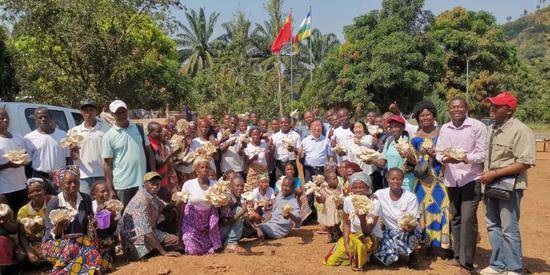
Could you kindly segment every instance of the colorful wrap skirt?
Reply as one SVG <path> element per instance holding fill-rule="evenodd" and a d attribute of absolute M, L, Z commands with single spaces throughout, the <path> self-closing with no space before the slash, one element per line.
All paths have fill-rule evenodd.
<path fill-rule="evenodd" d="M 380 247 L 374 252 L 374 256 L 380 260 L 384 265 L 389 266 L 399 260 L 399 256 L 407 256 L 411 254 L 414 250 L 418 244 L 421 236 L 421 231 L 415 230 L 410 232 L 406 232 L 396 229 L 391 230 L 384 230 L 383 236 Z"/>
<path fill-rule="evenodd" d="M 377 248 L 380 242 L 376 237 L 370 235 L 363 238 L 362 233 L 351 233 L 349 236 L 349 245 L 354 255 L 354 259 L 349 259 L 348 255 L 346 252 L 344 241 L 344 237 L 341 237 L 331 250 L 324 258 L 324 264 L 329 266 L 352 265 L 359 268 L 363 267 L 368 262 L 371 255 Z"/>

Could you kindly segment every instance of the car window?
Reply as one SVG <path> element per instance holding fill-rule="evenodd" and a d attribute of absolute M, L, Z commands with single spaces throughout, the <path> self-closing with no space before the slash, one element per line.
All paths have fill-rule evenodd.
<path fill-rule="evenodd" d="M 75 125 L 79 125 L 83 122 L 83 118 L 81 114 L 79 113 L 74 112 L 70 112 L 72 116 L 75 123 Z"/>
<path fill-rule="evenodd" d="M 52 116 L 52 117 L 56 124 L 57 128 L 64 131 L 68 131 L 69 127 L 67 119 L 65 115 L 64 111 L 56 110 L 49 110 L 49 111 Z M 25 111 L 25 117 L 32 131 L 36 129 L 34 114 L 34 112 L 36 108 L 26 108 Z"/>

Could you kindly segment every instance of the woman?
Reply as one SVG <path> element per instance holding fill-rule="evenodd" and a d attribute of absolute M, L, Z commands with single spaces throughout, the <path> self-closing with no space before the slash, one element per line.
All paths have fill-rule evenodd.
<path fill-rule="evenodd" d="M 51 199 L 47 206 L 45 218 L 46 230 L 43 239 L 42 250 L 47 260 L 53 264 L 52 274 L 81 273 L 89 273 L 100 272 L 110 267 L 110 263 L 102 257 L 98 248 L 98 243 L 95 232 L 93 211 L 91 198 L 86 194 L 79 192 L 80 178 L 78 165 L 69 165 L 54 172 L 54 180 L 61 188 L 62 192 Z M 73 211 L 77 214 L 72 219 L 53 224 L 49 217 L 52 210 L 63 208 Z"/>
<path fill-rule="evenodd" d="M 216 181 L 208 179 L 209 167 L 210 158 L 203 156 L 198 156 L 193 163 L 193 168 L 196 174 L 197 178 L 185 182 L 182 188 L 182 192 L 189 194 L 187 203 L 184 206 L 181 228 L 182 234 L 182 240 L 184 244 L 186 254 L 191 255 L 197 255 L 212 254 L 222 246 L 218 224 L 219 217 L 217 209 L 206 199 L 205 192 L 210 186 L 216 183 Z"/>
<path fill-rule="evenodd" d="M 27 182 L 27 191 L 30 202 L 19 209 L 17 216 L 17 220 L 19 223 L 19 241 L 24 251 L 28 261 L 33 264 L 38 264 L 46 260 L 41 250 L 42 239 L 45 231 L 44 225 L 46 206 L 51 198 L 51 196 L 45 194 L 44 181 L 40 178 L 30 178 Z M 34 223 L 32 226 L 25 228 L 22 223 L 26 218 L 31 219 L 36 219 L 36 217 L 41 217 L 38 219 L 42 219 L 42 223 Z"/>
<path fill-rule="evenodd" d="M 435 124 L 435 120 L 437 113 L 434 104 L 429 101 L 423 101 L 416 104 L 413 114 L 418 122 L 419 129 L 411 139 L 412 150 L 408 157 L 411 161 L 416 163 L 415 173 L 416 177 L 414 183 L 414 192 L 418 199 L 420 215 L 420 224 L 428 240 L 428 249 L 427 253 L 431 254 L 431 248 L 438 247 L 445 249 L 450 248 L 450 203 L 445 185 L 442 180 L 442 166 L 435 158 L 436 153 L 435 148 L 439 131 Z"/>
<path fill-rule="evenodd" d="M 272 145 L 270 140 L 268 140 L 269 144 L 261 139 L 262 135 L 261 130 L 256 127 L 252 127 L 249 132 L 250 136 L 250 141 L 244 151 L 244 156 L 245 162 L 248 167 L 246 183 L 245 188 L 245 192 L 251 191 L 258 186 L 258 175 L 267 173 L 267 166 L 270 156 L 270 149 Z"/>
<path fill-rule="evenodd" d="M 352 215 L 356 212 L 350 196 L 344 198 L 343 207 L 343 237 L 340 238 L 337 243 L 324 259 L 324 263 L 330 266 L 351 265 L 353 270 L 361 270 L 369 260 L 371 254 L 375 251 L 379 244 L 379 239 L 382 235 L 380 227 L 377 223 L 367 223 L 367 215 Z M 350 186 L 352 194 L 357 195 L 371 196 L 371 179 L 366 173 L 360 172 L 352 174 L 350 178 L 351 185 Z"/>
<path fill-rule="evenodd" d="M 361 121 L 354 122 L 353 128 L 354 138 L 348 140 L 344 145 L 346 152 L 347 157 L 348 155 L 348 160 L 357 164 L 358 164 L 365 173 L 370 176 L 375 170 L 375 167 L 362 161 L 357 158 L 357 154 L 361 146 L 362 147 L 373 148 L 373 136 L 368 134 L 368 130 L 365 124 Z"/>
<path fill-rule="evenodd" d="M 215 137 L 211 134 L 210 127 L 210 123 L 207 118 L 202 117 L 198 119 L 198 127 L 197 125 L 198 133 L 198 137 L 193 139 L 190 145 L 190 150 L 194 152 L 200 147 L 205 144 L 210 143 L 217 147 L 219 144 Z M 212 155 L 209 161 L 209 165 L 212 170 L 217 173 L 216 166 Z"/>
<path fill-rule="evenodd" d="M 377 224 L 380 218 L 385 226 L 381 240 L 381 244 L 374 254 L 375 257 L 385 265 L 388 266 L 398 261 L 399 256 L 409 256 L 409 266 L 413 268 L 417 267 L 415 252 L 421 233 L 418 226 L 410 223 L 405 226 L 401 226 L 399 222 L 402 217 L 406 214 L 418 218 L 418 204 L 414 194 L 401 188 L 404 175 L 404 172 L 400 169 L 396 167 L 388 169 L 387 178 L 390 187 L 376 191 L 374 196 L 377 201 L 375 203 L 373 223 Z"/>
<path fill-rule="evenodd" d="M 384 144 L 382 154 L 382 158 L 372 163 L 380 168 L 383 168 L 387 171 L 392 168 L 399 168 L 405 171 L 409 171 L 408 161 L 406 155 L 398 151 L 396 146 L 399 139 L 409 140 L 409 136 L 405 130 L 405 119 L 399 115 L 393 115 L 387 118 L 386 123 L 390 126 L 388 131 L 389 135 Z M 404 176 L 402 188 L 412 192 L 413 188 L 414 176 L 412 172 L 407 172 Z"/>

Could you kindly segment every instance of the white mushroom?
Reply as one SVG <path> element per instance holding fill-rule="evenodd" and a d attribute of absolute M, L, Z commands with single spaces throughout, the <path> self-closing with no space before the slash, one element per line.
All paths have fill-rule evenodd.
<path fill-rule="evenodd" d="M 377 151 L 360 145 L 356 153 L 356 156 L 359 160 L 364 161 L 376 161 L 383 157 L 382 156 L 380 152 Z"/>
<path fill-rule="evenodd" d="M 55 209 L 50 212 L 49 217 L 51 221 L 54 225 L 59 223 L 63 221 L 67 221 L 72 222 L 72 221 L 78 212 L 73 210 L 65 209 L 61 208 L 63 209 Z"/>
<path fill-rule="evenodd" d="M 399 219 L 398 223 L 400 227 L 401 228 L 407 230 L 414 228 L 417 226 L 418 222 L 417 217 L 410 213 L 406 213 Z"/>
<path fill-rule="evenodd" d="M 178 192 L 174 192 L 176 193 L 172 194 L 172 198 L 171 196 L 172 201 L 176 202 L 180 202 L 187 203 L 187 202 L 189 198 L 189 193 L 187 192 L 180 191 Z"/>
<path fill-rule="evenodd" d="M 66 148 L 70 148 L 79 147 L 81 143 L 84 139 L 84 136 L 81 135 L 76 133 L 77 132 L 69 132 L 69 135 L 66 137 L 62 139 L 61 139 L 59 143 L 61 147 Z"/>
<path fill-rule="evenodd" d="M 246 201 L 250 201 L 254 200 L 254 195 L 252 191 L 246 191 L 248 192 L 244 192 L 241 196 L 242 199 Z"/>
<path fill-rule="evenodd" d="M 8 214 L 10 210 L 10 209 L 9 205 L 5 204 L 1 203 L 3 204 L 0 204 L 0 217 L 4 217 L 4 216 L 8 215 Z"/>
<path fill-rule="evenodd" d="M 287 204 L 283 206 L 282 210 L 284 215 L 288 215 L 289 214 L 293 211 L 293 207 L 291 205 Z"/>
<path fill-rule="evenodd" d="M 8 151 L 10 152 L 4 154 L 3 157 L 7 159 L 9 161 L 18 165 L 27 164 L 30 162 L 29 159 L 28 155 L 24 149 L 22 150 L 16 150 Z"/>
<path fill-rule="evenodd" d="M 104 206 L 105 208 L 111 210 L 109 211 L 120 212 L 124 207 L 124 206 L 121 201 L 114 199 L 110 199 L 104 203 Z"/>
<path fill-rule="evenodd" d="M 230 196 L 231 196 L 229 188 L 229 181 L 224 181 L 222 180 L 217 183 L 209 187 L 205 192 L 205 196 L 208 201 L 213 205 L 216 207 L 220 207 L 226 205 L 230 202 Z"/>
<path fill-rule="evenodd" d="M 408 142 L 405 138 L 401 137 L 400 137 L 397 142 L 396 146 L 395 146 L 397 151 L 400 153 L 405 153 L 410 150 L 410 146 Z"/>
<path fill-rule="evenodd" d="M 366 196 L 362 195 L 351 195 L 351 200 L 354 207 L 355 214 L 358 215 L 365 215 L 369 213 L 374 209 L 374 205 L 372 201 Z"/>

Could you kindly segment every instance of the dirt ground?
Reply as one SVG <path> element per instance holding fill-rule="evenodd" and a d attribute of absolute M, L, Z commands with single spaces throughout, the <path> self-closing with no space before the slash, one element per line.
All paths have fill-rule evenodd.
<path fill-rule="evenodd" d="M 120 265 L 113 274 L 161 274 L 169 270 L 171 274 L 286 274 L 323 274 L 332 273 L 339 274 L 352 273 L 349 267 L 327 267 L 322 264 L 322 258 L 334 244 L 326 244 L 326 235 L 318 235 L 314 233 L 318 228 L 317 226 L 305 226 L 295 231 L 288 237 L 281 240 L 267 241 L 265 245 L 259 246 L 256 240 L 245 240 L 241 243 L 248 251 L 245 255 L 227 254 L 218 254 L 210 256 L 183 256 L 176 258 L 163 257 L 159 256 L 151 258 L 146 261 Z M 546 180 L 550 179 L 550 153 L 537 153 L 537 166 L 529 171 L 529 185 L 521 205 L 521 218 L 520 225 L 523 242 L 524 265 L 527 273 L 550 273 L 550 214 L 548 210 L 550 193 Z M 449 265 L 446 261 L 440 259 L 430 262 L 422 261 L 421 270 L 410 270 L 402 263 L 396 267 L 388 268 L 381 266 L 367 266 L 367 272 L 378 274 L 457 274 L 458 268 Z M 490 249 L 483 219 L 483 204 L 480 204 L 478 215 L 481 238 L 477 251 L 476 265 L 480 268 L 487 266 Z"/>

